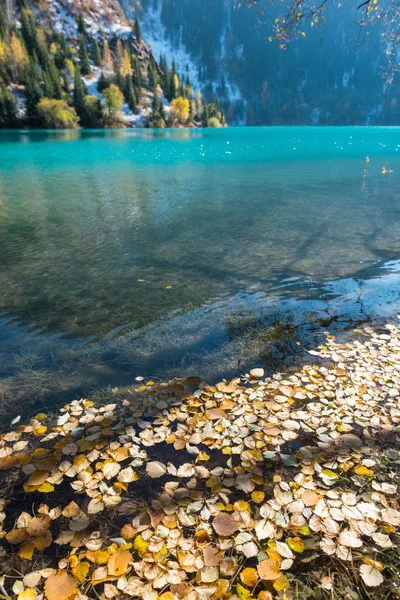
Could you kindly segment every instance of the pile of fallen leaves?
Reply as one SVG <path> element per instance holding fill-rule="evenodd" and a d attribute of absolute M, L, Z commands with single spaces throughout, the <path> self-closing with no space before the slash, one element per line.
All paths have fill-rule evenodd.
<path fill-rule="evenodd" d="M 335 599 L 340 568 L 349 575 L 357 594 L 339 596 L 350 598 L 386 598 L 399 596 L 400 580 L 392 554 L 397 545 L 400 516 L 397 487 L 400 420 L 400 329 L 389 324 L 383 333 L 367 328 L 359 332 L 362 340 L 339 345 L 332 336 L 314 354 L 321 365 L 305 365 L 300 372 L 287 376 L 279 374 L 266 378 L 262 369 L 254 369 L 247 376 L 213 386 L 194 378 L 140 386 L 128 400 L 100 407 L 85 399 L 67 405 L 56 418 L 39 414 L 28 424 L 0 436 L 0 516 L 1 598 L 35 599 L 138 598 L 145 600 L 205 600 L 295 598 L 308 581 L 308 597 Z"/>

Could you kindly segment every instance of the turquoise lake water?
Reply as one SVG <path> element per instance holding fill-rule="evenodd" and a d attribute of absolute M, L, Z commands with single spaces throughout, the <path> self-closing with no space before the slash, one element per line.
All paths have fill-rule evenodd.
<path fill-rule="evenodd" d="M 255 330 L 275 328 L 288 318 L 295 324 L 333 318 L 336 322 L 390 316 L 399 309 L 400 207 L 400 130 L 396 128 L 243 128 L 219 130 L 144 130 L 41 132 L 0 132 L 0 394 L 17 396 L 37 384 L 52 392 L 61 381 L 65 390 L 132 382 L 137 375 L 158 376 L 195 372 L 212 379 L 268 360 L 259 347 L 250 347 Z"/>

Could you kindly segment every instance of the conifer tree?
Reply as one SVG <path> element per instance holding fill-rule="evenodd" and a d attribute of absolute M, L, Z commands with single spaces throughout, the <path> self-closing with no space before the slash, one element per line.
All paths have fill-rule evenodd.
<path fill-rule="evenodd" d="M 158 83 L 158 78 L 156 69 L 155 65 L 152 60 L 149 62 L 148 71 L 148 77 L 149 85 L 150 89 L 154 90 L 156 87 Z"/>
<path fill-rule="evenodd" d="M 87 51 L 86 43 L 85 39 L 83 35 L 81 35 L 79 39 L 79 54 L 81 70 L 82 75 L 89 75 L 91 72 L 90 64 Z"/>
<path fill-rule="evenodd" d="M 136 95 L 134 89 L 132 77 L 133 76 L 129 75 L 125 78 L 124 89 L 124 97 L 131 111 L 135 113 L 137 109 L 137 102 Z"/>
<path fill-rule="evenodd" d="M 105 71 L 101 71 L 101 74 L 97 84 L 97 88 L 100 93 L 101 93 L 107 88 L 111 85 L 111 80 L 107 78 L 104 72 Z"/>
<path fill-rule="evenodd" d="M 137 17 L 135 17 L 134 28 L 134 33 L 137 41 L 139 44 L 142 40 L 141 28 L 140 27 L 139 21 Z"/>
<path fill-rule="evenodd" d="M 209 117 L 210 119 L 208 105 L 205 105 L 203 110 L 202 117 L 202 121 L 203 127 L 207 127 L 208 125 Z"/>
<path fill-rule="evenodd" d="M 0 2 L 0 40 L 5 38 L 7 33 L 7 22 L 5 10 L 4 10 L 2 5 Z"/>
<path fill-rule="evenodd" d="M 37 51 L 38 43 L 36 25 L 34 19 L 32 11 L 28 9 L 23 9 L 21 15 L 21 33 L 23 37 L 27 51 L 31 55 L 36 49 Z"/>
<path fill-rule="evenodd" d="M 133 71 L 133 81 L 135 86 L 139 88 L 143 87 L 143 76 L 142 74 L 140 62 L 137 56 L 132 54 L 131 62 Z"/>
<path fill-rule="evenodd" d="M 78 33 L 84 36 L 86 35 L 86 24 L 83 17 L 82 12 L 80 12 L 78 16 L 77 23 Z"/>
<path fill-rule="evenodd" d="M 7 90 L 4 82 L 0 81 L 0 128 L 15 127 L 17 123 L 17 114 L 16 103 L 13 94 Z"/>
<path fill-rule="evenodd" d="M 100 48 L 98 43 L 96 39 L 94 38 L 92 42 L 92 54 L 91 52 L 92 59 L 95 65 L 99 67 L 101 64 L 101 57 Z"/>
<path fill-rule="evenodd" d="M 30 65 L 27 71 L 25 81 L 25 102 L 26 112 L 27 116 L 30 121 L 35 120 L 38 116 L 37 110 L 37 106 L 39 102 L 42 97 L 42 92 L 40 87 L 36 70 L 34 66 Z"/>
<path fill-rule="evenodd" d="M 84 84 L 82 80 L 80 67 L 76 65 L 74 79 L 73 101 L 73 105 L 77 113 L 80 118 L 84 117 L 85 107 L 85 102 L 86 90 Z"/>
<path fill-rule="evenodd" d="M 49 57 L 45 68 L 43 77 L 44 85 L 44 90 L 46 98 L 62 99 L 62 85 L 59 73 L 55 65 L 53 57 Z"/>

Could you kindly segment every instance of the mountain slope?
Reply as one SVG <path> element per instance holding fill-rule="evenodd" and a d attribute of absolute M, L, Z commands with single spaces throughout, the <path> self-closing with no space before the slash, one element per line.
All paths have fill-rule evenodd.
<path fill-rule="evenodd" d="M 271 38 L 274 20 L 278 13 L 267 0 L 259 0 L 256 6 L 250 9 L 234 0 L 141 0 L 141 22 L 143 30 L 157 57 L 160 47 L 169 48 L 170 54 L 181 58 L 188 64 L 192 80 L 198 81 L 204 95 L 217 94 L 231 123 L 268 124 L 400 124 L 400 112 L 397 98 L 400 92 L 399 77 L 395 73 L 394 78 L 385 76 L 389 65 L 387 54 L 388 46 L 379 27 L 359 28 L 357 11 L 354 5 L 342 5 L 326 18 L 327 24 L 320 30 L 306 26 L 305 37 L 291 41 L 286 50 L 279 49 L 279 41 Z M 126 11 L 138 10 L 136 0 L 120 0 Z"/>
<path fill-rule="evenodd" d="M 164 58 L 161 68 L 142 36 L 138 22 L 129 21 L 117 0 L 89 0 L 83 3 L 76 0 L 0 0 L 0 127 L 21 126 L 73 127 L 80 125 L 87 127 L 149 126 L 195 126 L 220 125 L 224 123 L 224 116 L 217 104 L 203 105 L 200 95 L 195 99 L 189 78 L 181 79 L 174 64 L 170 65 Z"/>

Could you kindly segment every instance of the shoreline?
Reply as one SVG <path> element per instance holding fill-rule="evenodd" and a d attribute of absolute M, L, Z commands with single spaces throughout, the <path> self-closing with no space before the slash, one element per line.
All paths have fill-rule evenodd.
<path fill-rule="evenodd" d="M 54 586 L 63 583 L 71 596 L 79 592 L 77 599 L 141 597 L 145 600 L 203 599 L 300 598 L 310 589 L 319 588 L 321 596 L 350 587 L 361 598 L 376 598 L 377 585 L 382 598 L 395 598 L 400 585 L 397 579 L 399 508 L 397 498 L 400 416 L 399 390 L 400 328 L 388 324 L 384 333 L 368 327 L 354 331 L 354 340 L 342 343 L 330 335 L 318 350 L 308 350 L 309 363 L 288 374 L 276 373 L 267 378 L 260 367 L 241 377 L 212 386 L 194 377 L 158 383 L 145 382 L 118 403 L 97 406 L 89 400 L 74 401 L 53 416 L 39 415 L 26 426 L 14 423 L 14 431 L 0 435 L 0 467 L 2 474 L 2 560 L 5 577 L 2 584 L 11 598 L 39 598 L 42 592 L 52 600 Z"/>

